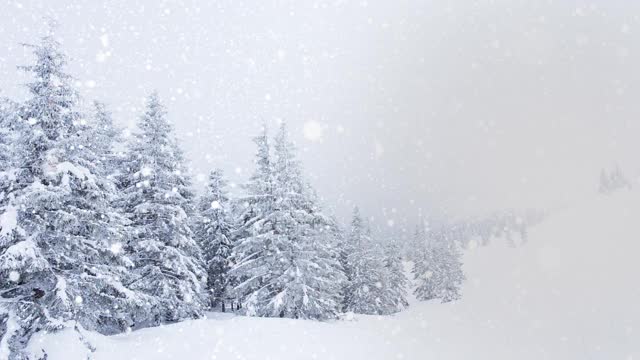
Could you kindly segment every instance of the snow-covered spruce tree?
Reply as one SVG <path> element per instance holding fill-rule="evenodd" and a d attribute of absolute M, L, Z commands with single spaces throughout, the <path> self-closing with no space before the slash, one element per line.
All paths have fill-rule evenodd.
<path fill-rule="evenodd" d="M 15 121 L 19 115 L 19 109 L 16 104 L 5 98 L 0 98 L 0 259 L 6 254 L 8 249 L 16 244 L 13 232 L 17 224 L 17 211 L 13 198 L 16 185 L 16 147 L 9 145 L 17 141 L 16 130 L 20 127 L 12 127 L 20 123 Z M 14 285 L 12 281 L 20 278 L 18 271 L 8 269 L 8 264 L 0 264 L 0 354 L 2 359 L 18 359 L 21 350 L 31 334 L 25 321 L 18 318 L 20 308 L 17 296 L 20 289 Z"/>
<path fill-rule="evenodd" d="M 242 261 L 248 261 L 257 258 L 262 248 L 262 237 L 271 230 L 266 226 L 262 226 L 266 219 L 273 210 L 274 197 L 273 192 L 273 173 L 269 139 L 267 126 L 263 126 L 260 134 L 252 139 L 257 148 L 255 155 L 255 171 L 243 187 L 247 194 L 233 201 L 235 223 L 237 227 L 233 235 L 234 248 L 232 252 L 231 260 L 234 265 L 229 273 L 238 281 L 232 292 L 235 297 L 241 301 L 239 305 L 253 292 L 257 290 L 261 283 L 260 277 L 269 270 L 263 263 L 260 268 L 254 266 L 250 269 L 236 266 Z M 258 265 L 263 259 L 259 259 L 254 265 Z"/>
<path fill-rule="evenodd" d="M 407 241 L 407 245 L 404 250 L 405 255 L 406 259 L 415 263 L 418 260 L 420 251 L 416 251 L 422 247 L 425 235 L 425 226 L 422 224 L 416 226 L 413 236 Z"/>
<path fill-rule="evenodd" d="M 191 202 L 193 198 L 190 180 L 185 172 L 182 153 L 172 135 L 172 128 L 166 118 L 166 112 L 155 92 L 148 99 L 145 113 L 139 120 L 138 125 L 140 132 L 135 134 L 128 151 L 127 166 L 129 171 L 120 183 L 123 187 L 122 207 L 130 222 L 129 229 L 131 236 L 125 250 L 131 254 L 135 265 L 128 284 L 132 290 L 141 292 L 151 298 L 149 312 L 136 314 L 134 321 L 138 327 L 176 321 L 187 318 L 199 317 L 203 312 L 203 293 L 206 277 L 200 251 L 189 225 L 189 217 L 193 212 Z"/>
<path fill-rule="evenodd" d="M 13 164 L 12 161 L 12 154 L 13 150 L 11 146 L 10 147 L 11 138 L 10 119 L 15 111 L 17 111 L 8 100 L 0 98 L 0 176 L 7 176 L 7 171 L 11 169 Z M 0 195 L 0 203 L 4 197 L 4 191 Z"/>
<path fill-rule="evenodd" d="M 398 312 L 408 307 L 408 302 L 406 298 L 407 294 L 407 286 L 408 280 L 405 275 L 400 248 L 396 243 L 392 242 L 385 246 L 384 259 L 384 269 L 385 273 L 384 290 L 384 308 L 383 312 L 389 314 Z"/>
<path fill-rule="evenodd" d="M 273 191 L 274 187 L 274 181 L 270 146 L 267 127 L 263 125 L 262 132 L 252 140 L 256 144 L 257 150 L 255 156 L 256 169 L 244 187 L 247 193 L 237 201 L 239 210 L 238 219 L 240 226 L 236 232 L 239 238 L 243 238 L 251 235 L 255 223 L 260 220 L 265 218 L 273 209 L 274 197 Z"/>
<path fill-rule="evenodd" d="M 106 240 L 109 250 L 103 258 L 109 264 L 115 267 L 119 281 L 118 288 L 127 295 L 127 302 L 117 299 L 113 299 L 113 304 L 108 305 L 109 297 L 101 303 L 91 304 L 99 310 L 94 310 L 92 314 L 101 314 L 100 309 L 109 309 L 110 305 L 113 309 L 104 316 L 112 320 L 112 324 L 104 324 L 99 327 L 103 333 L 114 333 L 122 331 L 135 324 L 134 315 L 146 312 L 151 302 L 148 295 L 128 289 L 124 284 L 128 284 L 131 280 L 131 269 L 134 265 L 131 259 L 131 254 L 126 246 L 132 236 L 130 232 L 129 222 L 122 212 L 119 206 L 123 193 L 117 188 L 116 175 L 121 173 L 122 153 L 117 151 L 116 147 L 121 145 L 120 131 L 115 127 L 110 114 L 102 103 L 94 102 L 94 115 L 88 126 L 82 125 L 85 120 L 80 121 L 82 131 L 79 135 L 80 141 L 86 141 L 80 148 L 89 149 L 94 156 L 91 163 L 97 176 L 103 179 L 103 185 L 106 189 L 105 196 L 109 208 L 108 217 L 109 226 L 103 233 L 96 233 L 95 237 Z"/>
<path fill-rule="evenodd" d="M 369 289 L 378 303 L 377 314 L 392 314 L 400 311 L 408 306 L 406 299 L 406 286 L 407 280 L 404 274 L 399 247 L 394 243 L 384 243 L 374 238 L 368 225 L 365 233 L 368 244 L 365 250 L 369 259 L 368 265 L 374 269 L 373 271 L 380 280 L 375 282 L 375 287 Z"/>
<path fill-rule="evenodd" d="M 303 240 L 302 256 L 303 260 L 299 263 L 306 268 L 304 283 L 302 290 L 304 294 L 302 300 L 305 305 L 305 311 L 310 314 L 309 318 L 318 319 L 336 318 L 341 311 L 341 292 L 346 279 L 340 260 L 340 250 L 339 243 L 342 235 L 335 219 L 330 216 L 326 216 L 319 205 L 319 201 L 316 192 L 306 181 L 303 185 L 302 193 L 306 201 L 306 215 L 309 228 Z"/>
<path fill-rule="evenodd" d="M 70 85 L 71 77 L 63 71 L 66 60 L 53 36 L 48 33 L 38 45 L 29 45 L 35 56 L 35 64 L 22 68 L 34 75 L 34 81 L 26 84 L 31 96 L 21 107 L 20 115 L 24 122 L 15 147 L 18 166 L 11 179 L 10 192 L 2 214 L 2 229 L 0 236 L 0 293 L 2 310 L 10 320 L 0 342 L 4 348 L 9 348 L 15 358 L 33 333 L 42 329 L 54 329 L 62 327 L 70 320 L 77 320 L 83 327 L 103 332 L 115 332 L 121 325 L 118 312 L 134 301 L 135 295 L 122 286 L 119 280 L 123 269 L 111 260 L 111 245 L 121 242 L 122 234 L 112 228 L 112 209 L 109 203 L 111 186 L 95 169 L 95 155 L 84 141 L 82 116 L 77 110 L 78 95 Z"/>
<path fill-rule="evenodd" d="M 349 306 L 353 297 L 352 292 L 353 288 L 352 286 L 354 270 L 350 261 L 350 257 L 355 250 L 354 243 L 350 242 L 348 237 L 342 236 L 339 243 L 339 255 L 338 259 L 344 273 L 345 277 L 344 281 L 341 286 L 340 294 L 341 306 L 341 311 L 346 312 L 350 311 Z"/>
<path fill-rule="evenodd" d="M 274 220 L 276 233 L 287 237 L 298 252 L 289 254 L 289 266 L 281 280 L 286 285 L 281 295 L 285 302 L 283 311 L 291 317 L 322 319 L 335 318 L 340 310 L 340 295 L 341 285 L 344 281 L 344 273 L 340 265 L 334 220 L 324 215 L 319 205 L 315 191 L 303 178 L 300 164 L 295 157 L 295 146 L 289 141 L 285 123 L 282 123 L 275 141 L 275 190 L 276 200 L 275 207 L 278 211 Z"/>
<path fill-rule="evenodd" d="M 631 189 L 631 183 L 629 182 L 619 166 L 615 166 L 612 170 L 608 172 L 602 169 L 600 175 L 599 192 L 603 194 L 609 194 L 624 188 Z"/>
<path fill-rule="evenodd" d="M 237 240 L 234 249 L 238 263 L 231 271 L 242 280 L 236 288 L 244 297 L 244 306 L 247 314 L 257 316 L 276 316 L 292 318 L 319 319 L 335 318 L 339 310 L 339 294 L 343 276 L 337 257 L 336 242 L 330 229 L 330 220 L 321 213 L 312 191 L 302 179 L 301 168 L 294 155 L 294 148 L 288 139 L 284 123 L 275 140 L 275 160 L 270 170 L 262 166 L 270 163 L 267 142 L 258 140 L 258 168 L 250 183 L 249 189 L 255 189 L 255 184 L 271 184 L 271 200 L 262 204 L 263 211 L 260 218 L 254 221 L 249 236 Z M 249 199 L 266 198 L 258 192 L 249 193 Z M 270 187 L 259 186 L 257 190 L 262 192 Z"/>
<path fill-rule="evenodd" d="M 4 213 L 4 207 L 8 204 L 9 196 L 12 190 L 11 187 L 14 183 L 15 174 L 14 147 L 10 145 L 15 143 L 17 139 L 15 135 L 17 133 L 16 120 L 18 116 L 19 109 L 17 105 L 9 100 L 4 98 L 0 98 L 0 214 Z"/>
<path fill-rule="evenodd" d="M 15 184 L 15 147 L 10 145 L 17 140 L 15 128 L 13 128 L 14 119 L 18 117 L 18 106 L 6 98 L 0 98 L 0 216 L 6 212 L 6 209 L 9 204 L 9 198 L 12 192 L 12 188 Z M 1 217 L 9 223 L 0 222 L 0 233 L 4 227 L 11 227 L 9 215 Z M 0 255 L 3 243 L 0 240 Z"/>
<path fill-rule="evenodd" d="M 461 254 L 454 242 L 442 237 L 434 237 L 425 242 L 421 251 L 420 259 L 415 263 L 413 271 L 417 285 L 414 293 L 418 300 L 429 300 L 438 298 L 443 302 L 447 302 L 459 299 L 462 283 L 465 279 L 462 269 Z"/>
<path fill-rule="evenodd" d="M 446 241 L 442 246 L 444 255 L 441 261 L 441 266 L 443 269 L 443 277 L 441 287 L 441 295 L 440 297 L 442 302 L 448 302 L 460 299 L 461 297 L 461 290 L 462 284 L 465 278 L 462 268 L 461 253 L 458 248 L 456 243 L 451 241 Z"/>
<path fill-rule="evenodd" d="M 202 250 L 205 267 L 207 274 L 207 289 L 210 307 L 214 309 L 220 307 L 223 312 L 226 308 L 226 300 L 230 298 L 229 286 L 231 282 L 229 271 L 231 264 L 230 260 L 232 248 L 231 235 L 234 228 L 230 206 L 230 200 L 226 189 L 227 183 L 221 170 L 215 170 L 211 172 L 205 193 L 199 200 L 197 209 L 198 214 L 194 232 Z"/>
<path fill-rule="evenodd" d="M 123 139 L 120 129 L 114 125 L 111 113 L 107 109 L 106 105 L 98 101 L 94 101 L 93 106 L 92 130 L 89 134 L 93 137 L 90 143 L 97 156 L 97 166 L 104 176 L 115 182 L 121 176 L 124 171 L 121 167 L 125 164 L 123 151 L 117 148 L 122 147 Z"/>
<path fill-rule="evenodd" d="M 385 314 L 384 293 L 384 265 L 379 247 L 371 240 L 370 232 L 365 226 L 358 208 L 354 210 L 350 233 L 346 240 L 350 244 L 346 245 L 348 252 L 344 261 L 348 280 L 348 284 L 345 292 L 344 307 L 346 311 L 362 314 Z"/>
<path fill-rule="evenodd" d="M 442 281 L 442 270 L 440 264 L 442 255 L 438 247 L 435 246 L 435 240 L 424 238 L 420 247 L 416 250 L 419 254 L 415 259 L 413 270 L 413 274 L 417 285 L 414 294 L 418 300 L 430 300 L 440 297 L 440 288 Z"/>

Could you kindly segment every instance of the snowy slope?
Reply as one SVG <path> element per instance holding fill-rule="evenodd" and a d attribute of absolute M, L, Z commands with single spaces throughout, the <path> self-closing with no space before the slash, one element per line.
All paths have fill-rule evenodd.
<path fill-rule="evenodd" d="M 37 355 L 45 348 L 50 359 L 115 359 L 363 359 L 371 360 L 381 359 L 618 359 L 625 360 L 640 359 L 640 194 L 636 192 L 620 192 L 611 197 L 596 197 L 574 207 L 554 213 L 543 223 L 531 230 L 529 243 L 517 249 L 508 248 L 504 241 L 495 241 L 488 247 L 471 249 L 465 256 L 465 270 L 468 276 L 463 300 L 455 304 L 417 303 L 414 298 L 410 309 L 393 317 L 358 316 L 352 321 L 321 322 L 239 317 L 225 314 L 210 314 L 210 318 L 108 337 L 86 333 L 87 339 L 97 350 L 90 354 L 73 330 L 39 335 L 30 342 L 30 350 Z"/>

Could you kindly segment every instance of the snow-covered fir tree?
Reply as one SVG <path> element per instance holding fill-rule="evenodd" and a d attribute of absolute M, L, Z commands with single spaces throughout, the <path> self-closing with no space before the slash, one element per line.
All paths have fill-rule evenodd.
<path fill-rule="evenodd" d="M 379 246 L 372 241 L 370 231 L 364 223 L 358 208 L 354 208 L 350 232 L 346 240 L 347 244 L 343 247 L 343 252 L 347 251 L 343 257 L 343 261 L 348 281 L 344 294 L 344 310 L 362 314 L 385 314 L 384 287 L 384 265 Z"/>
<path fill-rule="evenodd" d="M 125 288 L 120 281 L 127 259 L 113 259 L 112 245 L 121 243 L 123 234 L 110 222 L 115 216 L 109 203 L 111 187 L 108 181 L 101 177 L 95 166 L 95 155 L 86 142 L 83 116 L 77 111 L 78 95 L 71 85 L 71 77 L 63 71 L 67 58 L 59 51 L 59 44 L 50 32 L 36 45 L 27 45 L 35 54 L 35 64 L 22 68 L 33 75 L 34 80 L 26 85 L 31 97 L 21 106 L 20 115 L 23 122 L 18 139 L 14 145 L 17 167 L 12 176 L 6 202 L 1 215 L 2 229 L 0 235 L 0 281 L 1 310 L 9 320 L 1 341 L 18 359 L 20 350 L 33 333 L 42 329 L 58 329 L 74 319 L 86 328 L 106 333 L 122 330 L 125 315 L 122 311 L 136 301 L 136 295 Z"/>
<path fill-rule="evenodd" d="M 241 281 L 236 289 L 243 297 L 246 314 L 257 316 L 276 316 L 294 318 L 327 319 L 336 317 L 339 310 L 339 289 L 343 276 L 337 257 L 336 242 L 330 229 L 330 221 L 321 212 L 309 187 L 302 179 L 301 168 L 295 157 L 294 148 L 289 139 L 284 123 L 280 128 L 275 143 L 275 161 L 271 162 L 266 132 L 256 140 L 258 147 L 256 172 L 248 184 L 250 206 L 259 210 L 252 213 L 258 216 L 245 218 L 252 225 L 246 237 L 238 239 L 234 247 L 234 256 L 238 262 L 232 271 Z"/>
<path fill-rule="evenodd" d="M 418 259 L 419 253 L 416 249 L 420 249 L 425 235 L 425 228 L 424 223 L 420 225 L 416 225 L 413 235 L 406 241 L 404 249 L 405 258 L 410 261 L 415 263 Z"/>
<path fill-rule="evenodd" d="M 389 314 L 398 312 L 410 306 L 406 298 L 407 294 L 407 288 L 408 280 L 405 275 L 400 248 L 395 242 L 391 242 L 384 247 L 384 269 L 385 273 L 383 305 L 384 312 Z"/>
<path fill-rule="evenodd" d="M 219 307 L 223 312 L 226 308 L 226 302 L 230 298 L 229 287 L 231 283 L 230 275 L 232 243 L 231 238 L 234 227 L 232 216 L 230 199 L 226 189 L 227 183 L 221 170 L 215 170 L 210 173 L 205 194 L 198 200 L 198 215 L 195 227 L 195 236 L 201 247 L 207 276 L 207 290 L 210 300 L 210 306 L 215 309 Z"/>
<path fill-rule="evenodd" d="M 8 232 L 7 227 L 11 228 L 14 218 L 9 215 L 3 215 L 6 211 L 13 188 L 16 184 L 15 178 L 16 172 L 15 163 L 16 165 L 16 157 L 15 155 L 16 147 L 11 145 L 17 141 L 16 133 L 17 128 L 15 127 L 19 109 L 17 105 L 8 99 L 0 98 L 0 215 L 3 220 L 0 224 L 0 232 L 4 233 Z M 4 243 L 0 241 L 0 252 Z"/>
<path fill-rule="evenodd" d="M 298 262 L 299 266 L 305 270 L 301 277 L 300 286 L 303 294 L 302 299 L 307 317 L 315 319 L 328 319 L 337 317 L 341 310 L 341 293 L 342 287 L 346 280 L 339 258 L 339 242 L 341 237 L 335 219 L 325 215 L 321 207 L 316 192 L 306 181 L 302 188 L 302 193 L 305 198 L 301 221 L 306 223 L 308 228 L 302 240 L 302 260 Z M 281 129 L 281 134 L 284 134 L 284 125 Z M 282 139 L 286 142 L 286 136 Z"/>
<path fill-rule="evenodd" d="M 0 98 L 0 170 L 1 176 L 5 176 L 7 172 L 12 166 L 12 157 L 13 147 L 10 146 L 11 139 L 10 118 L 15 110 L 16 111 L 8 100 Z M 0 202 L 4 196 L 0 194 Z"/>
<path fill-rule="evenodd" d="M 348 236 L 343 235 L 339 237 L 338 249 L 339 253 L 338 259 L 344 273 L 344 281 L 341 285 L 340 293 L 341 305 L 341 311 L 346 312 L 350 311 L 349 306 L 353 297 L 352 292 L 353 288 L 352 285 L 354 278 L 355 270 L 352 265 L 352 254 L 356 251 L 355 243 L 350 241 L 351 237 L 351 232 Z M 353 221 L 355 218 L 355 214 L 351 225 L 353 231 Z M 354 212 L 359 210 L 355 209 Z M 358 217 L 359 219 L 359 212 Z"/>
<path fill-rule="evenodd" d="M 444 251 L 443 250 L 444 256 L 441 262 L 441 265 L 444 270 L 444 275 L 441 287 L 441 298 L 442 302 L 448 302 L 460 299 L 461 297 L 462 284 L 465 278 L 462 268 L 462 263 L 461 259 L 462 255 L 458 248 L 456 243 L 448 241 L 443 245 Z"/>
<path fill-rule="evenodd" d="M 94 102 L 94 118 L 90 121 L 81 120 L 78 137 L 83 143 L 78 148 L 84 152 L 92 154 L 91 165 L 96 176 L 101 178 L 108 214 L 108 225 L 102 233 L 97 233 L 93 236 L 106 240 L 109 251 L 104 255 L 104 260 L 113 267 L 114 274 L 120 282 L 118 289 L 127 295 L 126 302 L 121 299 L 105 299 L 102 304 L 95 304 L 103 310 L 110 306 L 114 308 L 105 315 L 107 319 L 111 314 L 111 320 L 115 322 L 109 328 L 103 327 L 102 333 L 114 333 L 128 329 L 135 324 L 135 315 L 148 311 L 150 302 L 148 296 L 140 292 L 133 291 L 124 285 L 131 281 L 131 269 L 134 265 L 131 259 L 131 254 L 126 246 L 132 236 L 130 232 L 129 221 L 123 214 L 119 205 L 122 194 L 117 187 L 115 174 L 120 171 L 122 154 L 116 150 L 122 140 L 110 114 L 102 103 Z M 93 312 L 99 315 L 99 310 Z"/>
<path fill-rule="evenodd" d="M 123 188 L 122 208 L 129 218 L 132 237 L 127 245 L 127 252 L 133 254 L 132 259 L 135 265 L 129 284 L 132 290 L 139 291 L 152 298 L 149 312 L 140 315 L 135 319 L 138 327 L 198 317 L 203 313 L 203 291 L 206 278 L 199 247 L 195 240 L 189 222 L 193 211 L 191 203 L 193 197 L 190 180 L 185 171 L 182 154 L 172 134 L 172 128 L 166 117 L 166 112 L 157 95 L 153 93 L 148 99 L 145 113 L 138 121 L 138 131 L 129 145 L 127 164 L 129 171 L 120 183 Z"/>
<path fill-rule="evenodd" d="M 269 231 L 268 227 L 261 226 L 272 211 L 274 202 L 273 187 L 273 173 L 269 139 L 267 126 L 263 126 L 260 134 L 252 139 L 257 148 L 255 155 L 255 169 L 249 180 L 242 186 L 247 193 L 233 202 L 234 208 L 234 216 L 237 227 L 234 233 L 233 242 L 235 246 L 230 260 L 235 264 L 230 273 L 238 282 L 233 289 L 233 295 L 242 301 L 260 285 L 259 277 L 268 270 L 263 268 L 264 272 L 256 271 L 250 271 L 246 268 L 241 268 L 237 266 L 242 260 L 247 261 L 252 257 L 252 249 L 258 251 L 261 244 L 258 237 Z M 237 246 L 242 242 L 242 247 Z"/>
<path fill-rule="evenodd" d="M 413 273 L 417 284 L 417 286 L 414 292 L 418 300 L 422 300 L 441 299 L 442 302 L 447 302 L 459 299 L 461 296 L 461 287 L 465 277 L 462 270 L 461 254 L 454 242 L 442 236 L 432 236 L 425 240 L 420 251 L 420 256 L 414 265 Z"/>
<path fill-rule="evenodd" d="M 608 171 L 602 168 L 600 175 L 599 188 L 599 192 L 603 194 L 609 194 L 624 188 L 631 189 L 631 183 L 629 182 L 619 166 L 615 166 L 612 170 Z"/>
<path fill-rule="evenodd" d="M 115 182 L 121 176 L 124 171 L 121 167 L 125 164 L 123 157 L 123 150 L 118 148 L 122 146 L 123 138 L 119 128 L 115 126 L 111 113 L 103 103 L 94 100 L 93 107 L 92 130 L 90 134 L 92 138 L 91 144 L 97 156 L 97 165 L 99 170 L 104 173 L 102 174 Z"/>
<path fill-rule="evenodd" d="M 415 295 L 418 300 L 429 300 L 438 298 L 440 294 L 439 289 L 439 285 L 441 281 L 441 272 L 438 266 L 438 257 L 437 248 L 431 245 L 431 243 L 426 243 L 416 250 L 419 254 L 415 259 L 414 266 L 412 270 L 417 286 L 414 292 Z"/>
<path fill-rule="evenodd" d="M 17 141 L 16 136 L 19 122 L 17 121 L 19 109 L 17 105 L 8 99 L 0 98 L 0 215 L 5 211 L 1 210 L 7 205 L 11 189 L 15 182 L 13 180 L 15 176 L 15 147 L 11 145 Z"/>
<path fill-rule="evenodd" d="M 238 216 L 241 226 L 237 232 L 241 237 L 250 234 L 255 223 L 264 218 L 272 211 L 275 198 L 273 193 L 274 187 L 274 183 L 270 144 L 268 134 L 268 128 L 264 125 L 260 134 L 252 139 L 256 146 L 255 163 L 256 167 L 254 172 L 250 178 L 244 186 L 247 194 L 238 200 L 241 209 Z"/>

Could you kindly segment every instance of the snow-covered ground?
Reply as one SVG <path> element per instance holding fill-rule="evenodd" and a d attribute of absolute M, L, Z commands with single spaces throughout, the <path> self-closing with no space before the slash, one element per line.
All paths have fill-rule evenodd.
<path fill-rule="evenodd" d="M 544 222 L 531 230 L 529 243 L 514 250 L 498 240 L 488 247 L 471 249 L 465 256 L 465 270 L 467 274 L 463 300 L 455 304 L 419 303 L 413 299 L 409 310 L 391 317 L 357 316 L 351 321 L 322 322 L 242 317 L 226 314 L 210 314 L 210 318 L 108 337 L 86 333 L 86 340 L 96 348 L 91 354 L 73 330 L 36 336 L 29 345 L 33 354 L 41 354 L 45 348 L 50 360 L 97 359 L 361 359 L 373 360 L 406 359 L 608 359 L 632 360 L 640 357 L 640 193 L 623 191 L 611 196 L 594 197 L 572 208 L 555 212 Z"/>

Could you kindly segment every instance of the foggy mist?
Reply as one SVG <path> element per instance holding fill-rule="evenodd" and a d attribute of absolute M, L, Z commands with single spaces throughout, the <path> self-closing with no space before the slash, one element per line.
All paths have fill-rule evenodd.
<path fill-rule="evenodd" d="M 134 127 L 146 95 L 155 88 L 167 103 L 170 117 L 186 149 L 196 176 L 220 166 L 238 183 L 250 174 L 253 146 L 249 138 L 258 132 L 263 121 L 274 130 L 280 120 L 287 121 L 314 186 L 340 216 L 346 216 L 357 203 L 367 214 L 411 227 L 420 214 L 464 216 L 511 208 L 553 208 L 596 188 L 599 169 L 620 165 L 633 177 L 638 166 L 630 160 L 637 151 L 639 71 L 638 3 L 630 1 L 503 1 L 393 1 L 260 2 L 134 1 L 82 2 L 67 6 L 65 1 L 6 2 L 0 18 L 3 47 L 0 52 L 1 95 L 23 95 L 15 67 L 31 59 L 18 43 L 32 41 L 44 30 L 42 14 L 53 16 L 60 22 L 59 35 L 73 60 L 70 72 L 76 77 L 87 105 L 95 97 L 108 103 L 120 125 Z"/>

